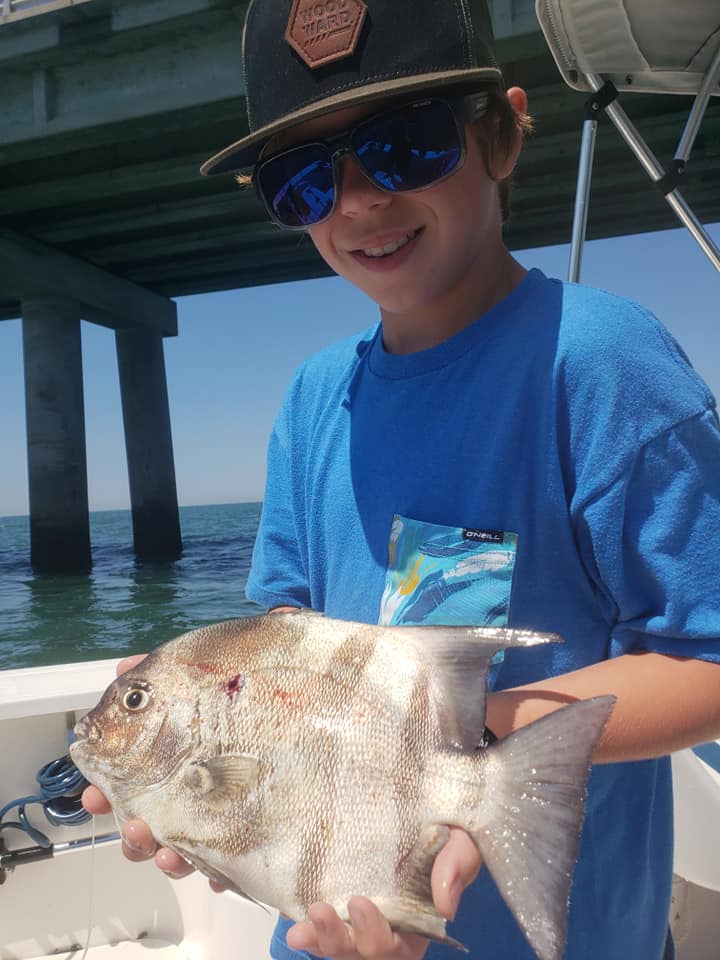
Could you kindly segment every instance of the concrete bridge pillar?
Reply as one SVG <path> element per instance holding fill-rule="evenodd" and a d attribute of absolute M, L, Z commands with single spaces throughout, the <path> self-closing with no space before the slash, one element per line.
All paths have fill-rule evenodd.
<path fill-rule="evenodd" d="M 22 302 L 23 347 L 25 380 L 31 547 L 31 565 L 36 572 L 77 572 L 89 569 L 91 561 L 89 524 L 84 409 L 79 304 L 69 300 L 33 299 Z"/>
<path fill-rule="evenodd" d="M 116 341 L 128 467 L 135 553 L 139 559 L 172 559 L 178 557 L 182 548 L 176 488 L 169 409 L 162 337 L 158 334 L 140 329 L 117 329 Z"/>
<path fill-rule="evenodd" d="M 84 571 L 91 565 L 80 331 L 80 318 L 115 330 L 125 431 L 136 556 L 144 558 L 171 558 L 179 555 L 181 547 L 162 337 L 177 335 L 177 307 L 173 301 L 108 272 L 0 225 L 0 294 L 21 304 L 23 324 L 31 525 L 31 562 L 35 571 Z"/>

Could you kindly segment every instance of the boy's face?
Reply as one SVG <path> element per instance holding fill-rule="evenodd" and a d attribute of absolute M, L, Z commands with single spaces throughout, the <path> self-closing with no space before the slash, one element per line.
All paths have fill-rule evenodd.
<path fill-rule="evenodd" d="M 447 179 L 425 189 L 410 193 L 385 193 L 371 183 L 348 153 L 339 159 L 337 176 L 339 191 L 334 213 L 325 221 L 307 229 L 321 256 L 333 270 L 370 296 L 386 314 L 403 314 L 426 309 L 436 303 L 440 310 L 452 305 L 468 286 L 468 277 L 483 272 L 490 281 L 503 246 L 497 184 L 488 174 L 475 130 L 466 128 L 466 156 L 464 164 Z M 283 138 L 282 148 L 307 141 L 328 138 L 352 127 L 356 123 L 386 107 L 376 103 L 340 111 L 299 125 Z M 497 179 L 510 175 L 517 155 L 501 160 L 494 171 Z"/>

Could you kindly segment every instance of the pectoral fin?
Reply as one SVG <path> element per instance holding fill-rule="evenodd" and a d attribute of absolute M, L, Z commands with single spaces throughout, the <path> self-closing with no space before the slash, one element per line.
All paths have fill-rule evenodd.
<path fill-rule="evenodd" d="M 257 785 L 258 761 L 256 757 L 238 754 L 224 754 L 202 761 L 191 762 L 185 769 L 184 775 L 185 783 L 206 802 L 222 803 L 230 798 L 253 789 Z"/>

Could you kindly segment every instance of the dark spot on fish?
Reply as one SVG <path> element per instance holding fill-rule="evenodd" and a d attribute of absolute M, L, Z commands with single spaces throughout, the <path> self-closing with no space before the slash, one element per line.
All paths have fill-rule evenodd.
<path fill-rule="evenodd" d="M 205 673 L 214 674 L 219 672 L 217 667 L 218 666 L 210 662 L 195 662 L 185 661 L 188 665 Z"/>
<path fill-rule="evenodd" d="M 285 705 L 293 709 L 302 709 L 305 707 L 306 703 L 305 697 L 297 691 L 291 691 L 280 688 L 275 688 L 274 692 L 274 696 L 278 699 Z"/>
<path fill-rule="evenodd" d="M 245 685 L 245 677 L 241 674 L 237 674 L 226 681 L 221 685 L 221 689 L 226 693 L 231 701 L 232 702 L 238 693 L 242 690 Z"/>

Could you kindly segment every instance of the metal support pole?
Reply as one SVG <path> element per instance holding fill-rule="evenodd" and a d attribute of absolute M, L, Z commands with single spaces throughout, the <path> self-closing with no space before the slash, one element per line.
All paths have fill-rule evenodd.
<path fill-rule="evenodd" d="M 572 282 L 578 282 L 580 278 L 582 259 L 587 226 L 591 178 L 597 130 L 597 120 L 586 119 L 583 125 L 572 235 L 568 279 Z"/>
<path fill-rule="evenodd" d="M 652 152 L 645 143 L 623 109 L 616 103 L 611 103 L 606 108 L 608 115 L 621 135 L 655 184 L 664 179 L 667 174 Z M 680 220 L 689 231 L 715 268 L 720 272 L 720 249 L 716 246 L 679 191 L 675 188 L 666 193 L 665 198 Z M 586 77 L 595 90 L 599 90 L 603 84 L 602 78 L 594 74 L 587 74 Z"/>
<path fill-rule="evenodd" d="M 698 130 L 706 109 L 720 77 L 720 44 L 712 63 L 705 77 L 702 85 L 695 99 L 675 155 L 675 161 L 684 167 L 688 161 Z"/>
<path fill-rule="evenodd" d="M 583 125 L 574 214 L 568 279 L 572 282 L 579 282 L 584 244 L 586 235 L 589 207 L 589 200 L 598 118 L 606 108 L 617 96 L 617 89 L 609 80 L 595 91 L 585 104 L 585 120 Z"/>

